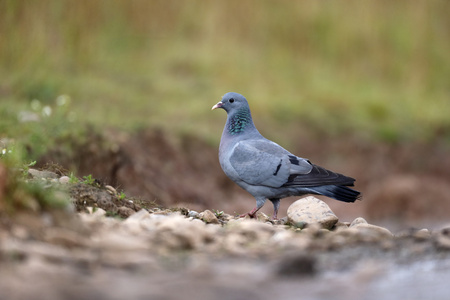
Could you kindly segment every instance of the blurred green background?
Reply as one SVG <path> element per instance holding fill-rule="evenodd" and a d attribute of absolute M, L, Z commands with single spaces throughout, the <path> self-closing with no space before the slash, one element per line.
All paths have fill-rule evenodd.
<path fill-rule="evenodd" d="M 257 126 L 270 137 L 277 136 L 280 143 L 287 143 L 301 127 L 337 136 L 351 132 L 374 141 L 393 142 L 409 140 L 427 141 L 448 136 L 450 125 L 450 17 L 450 3 L 446 1 L 241 1 L 138 1 L 47 0 L 33 1 L 0 0 L 0 137 L 23 136 L 36 129 L 16 126 L 18 114 L 23 110 L 45 115 L 44 107 L 49 105 L 52 114 L 64 107 L 64 112 L 46 135 L 59 135 L 61 130 L 73 130 L 78 124 L 91 123 L 104 127 L 113 126 L 129 129 L 158 126 L 171 131 L 193 133 L 213 143 L 218 143 L 225 118 L 224 114 L 210 112 L 210 108 L 228 91 L 242 92 L 249 100 Z"/>

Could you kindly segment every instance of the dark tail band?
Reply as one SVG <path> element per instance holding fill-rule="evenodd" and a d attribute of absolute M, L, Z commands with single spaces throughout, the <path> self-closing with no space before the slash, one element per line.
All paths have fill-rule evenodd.
<path fill-rule="evenodd" d="M 340 201 L 347 202 L 354 202 L 361 199 L 361 193 L 346 186 L 326 185 L 324 186 L 313 187 L 309 188 L 313 193 L 329 197 Z"/>

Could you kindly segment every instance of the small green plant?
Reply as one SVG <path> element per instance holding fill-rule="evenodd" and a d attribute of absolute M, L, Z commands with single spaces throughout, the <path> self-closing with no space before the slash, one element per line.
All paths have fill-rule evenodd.
<path fill-rule="evenodd" d="M 69 183 L 74 184 L 79 182 L 79 178 L 75 176 L 73 172 L 72 171 L 69 175 Z"/>
<path fill-rule="evenodd" d="M 118 194 L 117 198 L 118 196 L 118 199 L 122 201 L 123 200 L 126 198 L 126 194 L 122 191 Z"/>
<path fill-rule="evenodd" d="M 216 210 L 213 209 L 213 211 L 216 216 L 217 217 L 221 217 L 224 213 L 224 211 L 220 211 Z"/>
<path fill-rule="evenodd" d="M 27 164 L 27 163 L 24 164 L 22 168 L 22 174 L 25 178 L 28 174 L 28 172 L 30 168 L 31 167 L 35 165 L 36 165 L 37 162 L 35 161 L 31 161 L 31 162 Z"/>
<path fill-rule="evenodd" d="M 82 183 L 90 185 L 95 185 L 96 181 L 95 182 L 95 177 L 94 179 L 90 173 L 89 175 L 85 176 L 83 176 L 83 180 Z"/>

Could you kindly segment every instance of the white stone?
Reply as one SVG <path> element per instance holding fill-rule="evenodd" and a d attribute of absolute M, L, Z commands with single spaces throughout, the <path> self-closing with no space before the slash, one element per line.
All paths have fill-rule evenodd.
<path fill-rule="evenodd" d="M 417 231 L 412 235 L 417 239 L 420 240 L 425 240 L 431 237 L 431 234 L 429 230 L 425 228 L 422 229 Z"/>
<path fill-rule="evenodd" d="M 295 201 L 288 209 L 287 214 L 289 221 L 293 224 L 312 224 L 316 223 L 320 224 L 323 228 L 327 229 L 331 229 L 338 221 L 338 217 L 333 213 L 327 204 L 319 199 L 313 196 L 309 196 Z"/>
<path fill-rule="evenodd" d="M 360 217 L 356 218 L 355 220 L 353 220 L 349 226 L 349 227 L 353 227 L 360 224 L 368 224 L 368 223 L 364 218 Z"/>
<path fill-rule="evenodd" d="M 353 226 L 349 226 L 351 227 L 349 228 L 356 229 L 359 231 L 365 236 L 369 238 L 373 237 L 374 238 L 382 239 L 387 238 L 391 238 L 394 236 L 392 232 L 387 229 L 386 228 L 370 224 L 368 224 L 360 223 Z"/>
<path fill-rule="evenodd" d="M 69 183 L 70 179 L 68 176 L 63 176 L 59 178 L 59 182 L 62 184 L 66 184 Z"/>
<path fill-rule="evenodd" d="M 188 217 L 194 218 L 197 218 L 199 214 L 198 212 L 191 210 L 190 212 L 189 210 Z"/>

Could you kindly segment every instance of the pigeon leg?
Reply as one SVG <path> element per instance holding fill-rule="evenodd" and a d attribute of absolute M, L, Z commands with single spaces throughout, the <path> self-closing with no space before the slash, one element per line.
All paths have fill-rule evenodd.
<path fill-rule="evenodd" d="M 248 216 L 251 218 L 255 218 L 256 213 L 257 213 L 260 208 L 256 207 L 253 210 L 247 213 L 245 213 L 239 216 L 241 218 Z"/>
<path fill-rule="evenodd" d="M 272 219 L 274 220 L 277 220 L 278 219 L 277 217 L 278 211 L 280 204 L 280 199 L 274 198 L 270 199 L 269 200 L 273 203 L 274 211 Z"/>
<path fill-rule="evenodd" d="M 244 217 L 248 215 L 251 218 L 255 218 L 256 214 L 263 206 L 266 200 L 265 198 L 257 198 L 256 201 L 257 206 L 251 211 L 247 213 L 243 214 L 239 216 L 240 218 Z"/>

